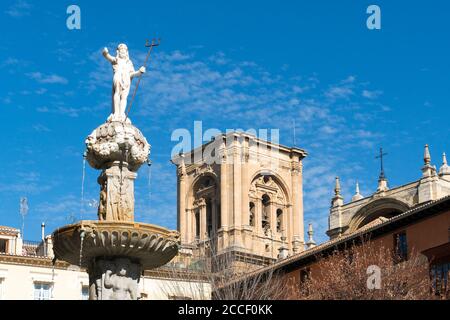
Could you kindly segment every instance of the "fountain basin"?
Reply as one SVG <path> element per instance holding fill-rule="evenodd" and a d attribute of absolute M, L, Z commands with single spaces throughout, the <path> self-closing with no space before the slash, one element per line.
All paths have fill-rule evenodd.
<path fill-rule="evenodd" d="M 87 268 L 94 259 L 103 257 L 107 258 L 122 257 L 126 257 L 140 264 L 143 270 L 153 269 L 161 266 L 169 262 L 178 253 L 179 241 L 179 233 L 165 228 L 150 224 L 132 222 L 116 221 L 104 221 L 84 220 L 77 223 L 62 227 L 53 232 L 53 248 L 56 259 L 65 261 L 71 264 Z"/>

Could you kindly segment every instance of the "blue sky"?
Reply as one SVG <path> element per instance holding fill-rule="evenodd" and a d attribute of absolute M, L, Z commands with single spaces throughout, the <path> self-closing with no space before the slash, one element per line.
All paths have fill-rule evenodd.
<path fill-rule="evenodd" d="M 12 1 L 3 0 L 0 9 L 1 40 L 0 45 L 0 99 L 1 113 L 0 140 L 2 148 L 0 184 L 0 225 L 20 227 L 19 200 L 22 195 L 28 197 L 30 210 L 25 222 L 25 239 L 39 239 L 41 221 L 46 221 L 48 233 L 73 219 L 96 217 L 95 209 L 89 206 L 89 201 L 98 198 L 97 172 L 87 165 L 84 192 L 85 204 L 81 203 L 82 157 L 85 137 L 109 116 L 112 69 L 100 54 L 105 45 L 112 50 L 120 42 L 127 43 L 136 68 L 145 60 L 145 38 L 162 37 L 162 45 L 155 50 L 140 88 L 130 116 L 152 145 L 152 167 L 150 183 L 148 169 L 142 166 L 136 185 L 136 220 L 176 228 L 176 179 L 174 166 L 169 162 L 171 149 L 177 143 L 170 141 L 171 132 L 178 127 L 193 130 L 194 121 L 203 121 L 203 128 L 243 128 L 280 128 L 280 143 L 292 145 L 292 118 L 296 123 L 296 144 L 310 152 L 304 162 L 305 224 L 313 223 L 318 241 L 326 241 L 327 218 L 335 175 L 340 176 L 346 202 L 350 199 L 357 179 L 365 196 L 376 189 L 379 164 L 374 158 L 381 145 L 388 153 L 384 166 L 391 187 L 420 178 L 424 143 L 430 144 L 433 163 L 440 167 L 442 151 L 450 151 L 447 121 L 450 97 L 450 56 L 448 16 L 450 4 L 443 1 L 282 1 L 137 1 Z M 380 5 L 382 18 L 382 30 L 368 30 L 366 8 L 371 4 Z M 66 9 L 72 3 L 81 7 L 81 30 L 66 29 Z"/>

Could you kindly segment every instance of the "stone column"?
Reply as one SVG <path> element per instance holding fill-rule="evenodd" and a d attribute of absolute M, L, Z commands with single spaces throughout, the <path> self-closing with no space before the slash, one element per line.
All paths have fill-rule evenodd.
<path fill-rule="evenodd" d="M 241 209 L 242 215 L 241 226 L 245 226 L 249 224 L 249 186 L 250 188 L 249 181 L 249 176 L 248 178 L 249 172 L 248 173 L 249 152 L 248 141 L 245 137 L 242 148 L 243 152 L 242 156 L 241 175 Z"/>
<path fill-rule="evenodd" d="M 216 199 L 212 198 L 208 201 L 210 201 L 211 209 L 211 219 L 212 231 L 212 235 L 216 236 L 217 234 L 217 228 L 218 224 L 217 223 L 217 218 L 216 213 L 217 211 L 216 207 L 215 200 Z"/>
<path fill-rule="evenodd" d="M 207 232 L 206 213 L 206 203 L 204 199 L 203 198 L 199 201 L 200 219 L 200 240 L 205 240 L 207 236 Z"/>
<path fill-rule="evenodd" d="M 216 198 L 212 198 L 211 201 L 211 205 L 212 225 L 212 229 L 211 240 L 212 240 L 211 244 L 212 252 L 215 254 L 217 254 L 219 250 L 219 234 L 218 229 L 219 231 L 218 225 L 219 227 L 218 206 Z"/>
<path fill-rule="evenodd" d="M 269 209 L 270 215 L 269 219 L 270 225 L 271 232 L 272 230 L 273 239 L 275 239 L 276 229 L 276 210 L 277 208 L 275 203 L 271 200 L 269 204 Z"/>
<path fill-rule="evenodd" d="M 293 249 L 294 253 L 302 251 L 303 247 L 304 240 L 302 237 L 303 233 L 304 232 L 300 230 L 303 229 L 303 223 L 302 219 L 303 213 L 302 195 L 301 194 L 302 190 L 300 184 L 300 165 L 298 159 L 294 159 L 291 164 L 291 175 L 292 183 L 291 187 L 292 191 L 293 218 L 293 237 L 292 241 Z"/>
<path fill-rule="evenodd" d="M 281 227 L 282 235 L 286 238 L 287 233 L 288 235 L 288 229 L 287 231 L 288 225 L 287 220 L 289 216 L 289 208 L 286 206 L 285 206 L 281 208 L 283 213 L 282 214 L 282 220 Z"/>
<path fill-rule="evenodd" d="M 298 220 L 297 225 L 298 223 L 299 230 L 298 237 L 299 235 L 299 240 L 301 243 L 301 251 L 305 250 L 304 249 L 304 217 L 303 196 L 303 183 L 302 166 L 303 166 L 301 161 L 299 161 L 298 183 Z"/>
<path fill-rule="evenodd" d="M 234 137 L 233 148 L 233 166 L 232 164 L 233 170 L 233 194 L 232 192 L 233 200 L 233 227 L 238 229 L 241 225 L 241 217 L 242 213 L 241 200 L 241 191 L 242 187 L 241 182 L 241 157 L 240 159 L 241 152 L 240 145 L 237 137 Z M 237 240 L 235 237 L 235 242 Z"/>
<path fill-rule="evenodd" d="M 263 235 L 262 222 L 262 205 L 261 198 L 260 200 L 259 198 L 255 200 L 255 230 L 257 235 Z"/>
<path fill-rule="evenodd" d="M 223 154 L 221 163 L 220 168 L 220 192 L 221 214 L 221 222 L 222 228 L 226 231 L 228 227 L 228 201 L 227 178 L 227 173 L 228 169 L 227 158 L 226 154 Z M 226 151 L 224 148 L 223 152 L 225 153 Z"/>
<path fill-rule="evenodd" d="M 195 227 L 193 226 L 194 222 L 193 215 L 194 217 L 194 211 L 190 209 L 185 209 L 186 221 L 186 233 L 185 238 L 186 244 L 188 244 L 194 241 L 195 237 Z"/>
<path fill-rule="evenodd" d="M 285 233 L 287 240 L 287 245 L 290 252 L 294 251 L 293 250 L 293 238 L 294 240 L 293 233 L 293 220 L 294 222 L 293 213 L 293 207 L 294 206 L 290 205 L 286 208 L 287 217 L 286 215 L 286 220 L 289 221 L 289 222 L 286 228 L 286 233 Z"/>
<path fill-rule="evenodd" d="M 178 230 L 182 236 L 181 243 L 183 244 L 188 242 L 188 234 L 189 236 L 185 201 L 186 197 L 186 171 L 184 163 L 184 155 L 181 155 L 181 162 L 178 168 L 178 209 Z"/>

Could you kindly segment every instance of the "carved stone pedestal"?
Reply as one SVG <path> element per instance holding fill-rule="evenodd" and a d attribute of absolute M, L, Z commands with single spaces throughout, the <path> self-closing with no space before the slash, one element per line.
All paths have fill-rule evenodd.
<path fill-rule="evenodd" d="M 92 261 L 89 270 L 89 275 L 90 291 L 89 296 L 90 300 L 138 300 L 138 286 L 142 269 L 141 265 L 132 261 L 131 259 L 124 257 L 115 257 L 110 259 L 101 258 L 97 258 Z"/>
<path fill-rule="evenodd" d="M 115 161 L 109 168 L 104 170 L 97 180 L 100 185 L 100 198 L 98 210 L 98 214 L 99 220 L 116 221 L 134 221 L 134 180 L 138 177 L 136 173 L 129 170 L 126 162 Z"/>

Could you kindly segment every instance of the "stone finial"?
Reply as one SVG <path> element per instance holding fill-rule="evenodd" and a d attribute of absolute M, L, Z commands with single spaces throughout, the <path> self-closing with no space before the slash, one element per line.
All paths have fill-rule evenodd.
<path fill-rule="evenodd" d="M 316 246 L 316 242 L 313 239 L 313 235 L 314 233 L 312 224 L 310 223 L 308 227 L 308 233 L 307 231 L 308 237 L 308 242 L 306 243 L 307 247 L 307 249 L 310 249 Z"/>
<path fill-rule="evenodd" d="M 339 177 L 336 177 L 335 180 L 334 196 L 332 199 L 332 207 L 342 206 L 343 204 L 343 198 L 341 195 L 341 190 Z"/>
<path fill-rule="evenodd" d="M 442 165 L 439 170 L 439 175 L 449 175 L 450 173 L 450 168 L 447 164 L 447 161 L 445 152 L 444 151 L 442 158 Z"/>
<path fill-rule="evenodd" d="M 424 165 L 422 168 L 422 173 L 423 178 L 431 177 L 436 176 L 436 169 L 435 167 L 431 165 L 431 158 L 428 144 L 425 145 L 424 156 Z"/>
<path fill-rule="evenodd" d="M 429 165 L 431 162 L 431 158 L 429 150 L 429 148 L 428 144 L 425 145 L 424 154 L 424 163 L 425 165 Z"/>
<path fill-rule="evenodd" d="M 356 201 L 361 199 L 364 197 L 360 194 L 359 185 L 358 181 L 356 181 L 355 194 L 352 198 L 352 201 Z"/>
<path fill-rule="evenodd" d="M 336 196 L 340 195 L 341 189 L 340 184 L 340 180 L 338 176 L 335 179 L 335 190 L 334 188 L 335 196 Z"/>
<path fill-rule="evenodd" d="M 386 178 L 382 179 L 379 179 L 378 182 L 377 192 L 387 191 L 389 189 L 388 185 L 387 180 Z"/>
<path fill-rule="evenodd" d="M 184 178 L 185 175 L 186 177 L 186 171 L 185 158 L 185 154 L 182 152 L 181 151 L 179 155 L 180 159 L 178 170 L 178 175 L 181 177 L 179 178 Z"/>

